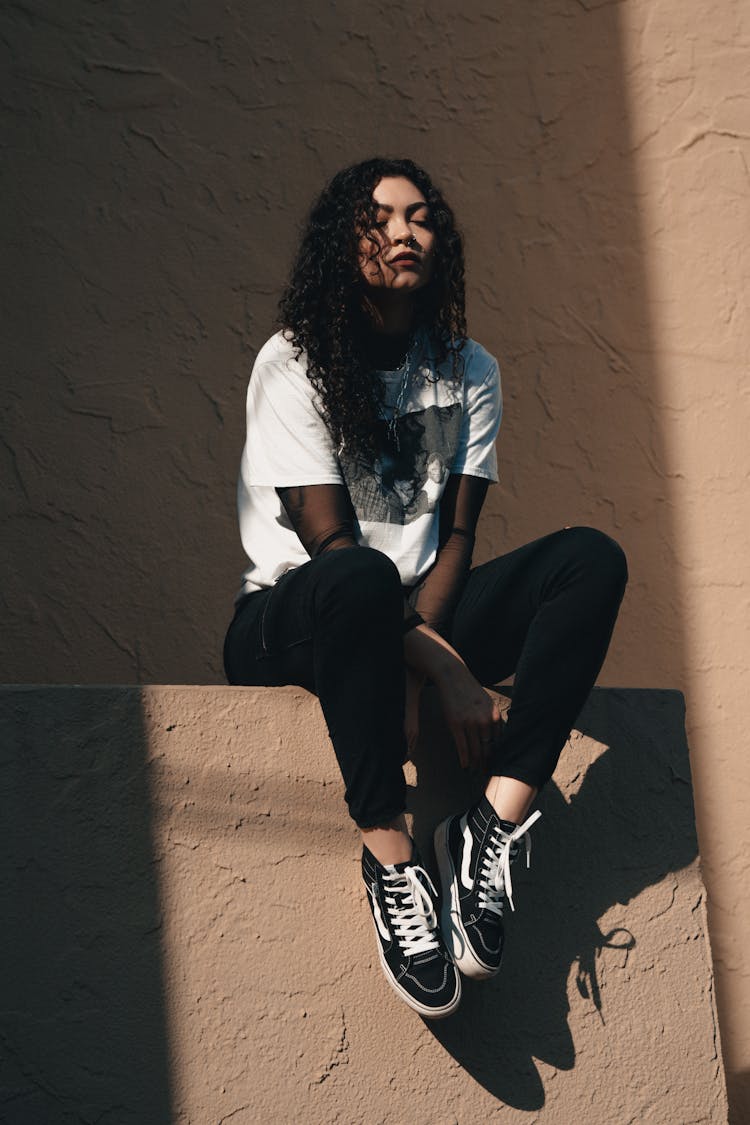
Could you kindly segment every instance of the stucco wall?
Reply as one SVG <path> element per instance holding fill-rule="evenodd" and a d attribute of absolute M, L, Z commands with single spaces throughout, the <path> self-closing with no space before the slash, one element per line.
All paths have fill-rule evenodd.
<path fill-rule="evenodd" d="M 471 332 L 502 358 L 507 414 L 500 445 L 504 481 L 487 502 L 478 558 L 565 523 L 592 522 L 618 537 L 629 554 L 632 579 L 603 682 L 678 688 L 685 692 L 727 1064 L 736 1105 L 750 1069 L 750 969 L 745 944 L 750 908 L 738 891 L 748 876 L 747 796 L 750 782 L 743 705 L 747 692 L 747 522 L 742 518 L 750 396 L 742 382 L 747 333 L 747 6 L 736 0 L 710 7 L 693 0 L 640 0 L 598 5 L 567 0 L 458 6 L 443 0 L 405 12 L 396 4 L 223 6 L 175 2 L 155 6 L 38 0 L 1 9 L 4 268 L 1 272 L 5 380 L 1 448 L 9 533 L 4 538 L 2 678 L 12 681 L 220 682 L 220 640 L 241 564 L 233 507 L 246 381 L 254 353 L 266 335 L 304 209 L 324 177 L 346 162 L 379 151 L 410 154 L 434 171 L 457 209 L 467 235 Z"/>

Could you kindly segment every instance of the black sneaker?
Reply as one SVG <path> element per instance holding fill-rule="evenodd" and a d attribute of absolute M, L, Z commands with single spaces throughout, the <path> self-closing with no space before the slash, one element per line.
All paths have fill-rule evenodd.
<path fill-rule="evenodd" d="M 437 892 L 415 853 L 411 861 L 392 865 L 382 865 L 364 845 L 362 859 L 362 870 L 376 930 L 381 965 L 390 984 L 406 1003 L 425 1018 L 440 1018 L 450 1015 L 459 1005 L 461 994 L 460 977 L 447 952 L 440 934 L 435 907 Z"/>
<path fill-rule="evenodd" d="M 441 823 L 435 831 L 434 841 L 442 888 L 441 928 L 445 942 L 457 966 L 464 975 L 477 979 L 487 979 L 500 970 L 504 943 L 503 914 L 506 897 L 513 909 L 510 867 L 520 848 L 520 840 L 541 814 L 538 810 L 521 825 L 502 820 L 497 816 L 485 795 L 479 804 L 462 816 L 453 816 Z M 525 835 L 527 866 L 530 858 L 530 838 Z"/>

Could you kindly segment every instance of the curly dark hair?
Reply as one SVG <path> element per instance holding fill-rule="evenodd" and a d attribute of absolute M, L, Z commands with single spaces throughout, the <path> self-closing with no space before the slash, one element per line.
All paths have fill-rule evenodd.
<path fill-rule="evenodd" d="M 360 242 L 373 232 L 376 212 L 372 194 L 382 177 L 406 177 L 420 190 L 429 205 L 435 245 L 431 280 L 415 294 L 415 327 L 427 333 L 436 366 L 451 356 L 452 378 L 462 378 L 461 350 L 466 339 L 463 243 L 451 209 L 427 173 L 410 160 L 376 157 L 343 169 L 334 176 L 311 209 L 289 281 L 279 303 L 279 324 L 300 353 L 307 352 L 308 376 L 320 396 L 323 413 L 336 444 L 345 443 L 348 456 L 371 464 L 377 456 L 376 425 L 382 400 L 382 388 L 372 376 L 373 366 L 367 355 L 372 323 L 359 264 Z"/>

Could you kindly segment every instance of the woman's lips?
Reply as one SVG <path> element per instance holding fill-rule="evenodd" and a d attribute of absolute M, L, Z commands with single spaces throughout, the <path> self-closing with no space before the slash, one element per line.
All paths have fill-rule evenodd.
<path fill-rule="evenodd" d="M 415 255 L 403 255 L 391 260 L 390 265 L 393 266 L 412 267 L 419 266 L 420 264 L 419 258 Z"/>

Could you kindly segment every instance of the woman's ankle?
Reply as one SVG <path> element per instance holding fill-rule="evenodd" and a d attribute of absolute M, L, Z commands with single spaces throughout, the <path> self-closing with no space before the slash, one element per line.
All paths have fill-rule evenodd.
<path fill-rule="evenodd" d="M 538 790 L 532 786 L 516 778 L 504 776 L 494 776 L 489 779 L 485 792 L 487 798 L 499 818 L 518 825 L 524 820 L 532 802 L 537 794 Z"/>
<path fill-rule="evenodd" d="M 412 858 L 413 844 L 406 825 L 405 815 L 401 815 L 385 825 L 360 829 L 362 836 L 363 842 L 371 853 L 381 864 L 386 865 L 407 862 Z"/>

